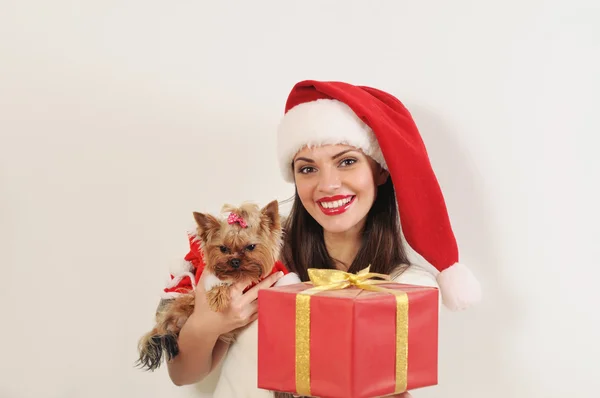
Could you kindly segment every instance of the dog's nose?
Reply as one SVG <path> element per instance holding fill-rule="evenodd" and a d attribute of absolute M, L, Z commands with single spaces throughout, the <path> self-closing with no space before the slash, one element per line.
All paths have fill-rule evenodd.
<path fill-rule="evenodd" d="M 230 260 L 230 264 L 232 267 L 236 269 L 239 268 L 240 264 L 240 260 L 235 258 Z"/>

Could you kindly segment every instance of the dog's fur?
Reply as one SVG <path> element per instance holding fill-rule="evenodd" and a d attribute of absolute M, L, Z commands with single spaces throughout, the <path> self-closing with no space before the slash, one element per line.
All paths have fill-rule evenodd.
<path fill-rule="evenodd" d="M 205 268 L 202 273 L 207 273 L 204 286 L 209 306 L 215 311 L 223 311 L 227 309 L 231 298 L 230 289 L 233 283 L 242 282 L 248 286 L 259 281 L 270 274 L 281 250 L 283 236 L 277 201 L 272 201 L 261 209 L 257 205 L 245 203 L 238 207 L 224 205 L 222 211 L 239 215 L 247 225 L 245 229 L 240 223 L 228 223 L 227 218 L 221 219 L 209 214 L 193 212 L 197 227 L 197 234 L 204 257 Z M 173 299 L 165 300 L 157 310 L 155 327 L 140 339 L 138 365 L 149 370 L 155 370 L 160 367 L 164 355 L 169 361 L 180 353 L 177 341 L 181 328 L 194 310 L 196 292 L 192 291 Z M 235 340 L 239 329 L 220 336 L 221 340 L 230 343 Z"/>

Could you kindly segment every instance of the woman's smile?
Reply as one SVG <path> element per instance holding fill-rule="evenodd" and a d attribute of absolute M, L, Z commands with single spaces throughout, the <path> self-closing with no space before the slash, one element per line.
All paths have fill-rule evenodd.
<path fill-rule="evenodd" d="M 347 211 L 351 206 L 354 203 L 355 195 L 337 195 L 332 197 L 325 197 L 317 200 L 319 207 L 324 214 L 330 216 L 341 214 Z"/>

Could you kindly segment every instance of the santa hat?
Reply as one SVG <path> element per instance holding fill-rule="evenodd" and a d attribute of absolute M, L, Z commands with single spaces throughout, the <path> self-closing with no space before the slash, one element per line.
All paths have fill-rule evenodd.
<path fill-rule="evenodd" d="M 278 154 L 281 170 L 286 181 L 294 182 L 292 163 L 294 156 L 303 147 L 330 144 L 344 144 L 357 147 L 376 161 L 389 172 L 394 185 L 402 229 L 408 244 L 427 261 L 439 271 L 437 278 L 444 305 L 451 310 L 463 309 L 480 300 L 481 292 L 479 282 L 465 265 L 458 262 L 457 244 L 450 223 L 445 202 L 437 179 L 432 169 L 427 152 L 416 125 L 409 112 L 397 98 L 378 89 L 339 82 L 323 82 L 310 80 L 297 83 L 290 92 L 285 108 L 285 114 L 278 128 Z"/>

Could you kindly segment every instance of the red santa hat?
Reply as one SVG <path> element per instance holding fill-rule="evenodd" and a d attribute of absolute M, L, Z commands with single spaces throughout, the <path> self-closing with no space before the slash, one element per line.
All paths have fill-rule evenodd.
<path fill-rule="evenodd" d="M 302 147 L 332 144 L 344 144 L 357 147 L 376 161 L 389 172 L 394 185 L 402 229 L 408 244 L 427 261 L 439 271 L 437 278 L 444 305 L 451 310 L 463 309 L 480 300 L 481 292 L 479 282 L 466 266 L 458 262 L 458 248 L 450 223 L 445 202 L 437 179 L 432 168 L 426 149 L 416 125 L 409 112 L 397 98 L 378 89 L 339 82 L 323 82 L 310 80 L 297 83 L 290 92 L 285 108 L 285 114 L 278 128 L 278 153 L 281 170 L 286 181 L 294 182 L 292 163 L 294 156 Z"/>

